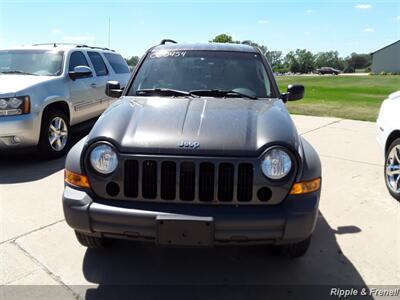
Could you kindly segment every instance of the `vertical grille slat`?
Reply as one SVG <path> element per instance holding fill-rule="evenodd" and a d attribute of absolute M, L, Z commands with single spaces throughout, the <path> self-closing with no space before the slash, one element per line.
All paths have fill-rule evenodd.
<path fill-rule="evenodd" d="M 176 163 L 171 161 L 164 161 L 166 162 L 162 162 L 161 169 L 161 198 L 165 200 L 171 200 L 175 199 L 176 195 Z"/>
<path fill-rule="evenodd" d="M 180 168 L 180 199 L 183 201 L 193 201 L 195 196 L 195 164 L 192 162 L 182 162 Z"/>
<path fill-rule="evenodd" d="M 200 164 L 199 179 L 199 200 L 202 201 L 212 201 L 214 197 L 214 178 L 215 168 L 213 163 L 205 162 Z"/>
<path fill-rule="evenodd" d="M 151 160 L 147 160 L 143 162 L 142 181 L 142 195 L 144 198 L 151 199 L 155 199 L 157 195 L 157 165 L 156 161 Z"/>
<path fill-rule="evenodd" d="M 251 201 L 253 194 L 253 165 L 249 163 L 240 163 L 238 169 L 238 176 L 237 193 L 237 197 L 238 201 L 243 202 L 247 202 Z"/>
<path fill-rule="evenodd" d="M 233 200 L 234 186 L 234 165 L 230 163 L 222 163 L 219 165 L 218 186 L 218 200 L 224 202 L 229 202 Z"/>
<path fill-rule="evenodd" d="M 138 197 L 138 186 L 139 178 L 138 180 L 139 174 L 139 165 L 138 161 L 134 160 L 127 160 L 125 163 L 125 167 L 124 186 L 124 193 L 127 197 L 131 197 L 135 198 Z"/>

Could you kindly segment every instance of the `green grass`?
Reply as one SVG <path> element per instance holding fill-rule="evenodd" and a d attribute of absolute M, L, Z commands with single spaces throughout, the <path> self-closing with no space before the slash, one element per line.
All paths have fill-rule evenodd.
<path fill-rule="evenodd" d="M 376 121 L 381 103 L 389 94 L 400 89 L 400 76 L 393 76 L 369 75 L 367 76 L 277 76 L 276 78 L 279 86 L 282 92 L 286 91 L 288 84 L 298 83 L 305 85 L 305 98 L 299 101 L 289 102 L 287 105 L 290 112 L 294 114 L 298 114 L 335 117 L 359 120 L 372 121 Z"/>

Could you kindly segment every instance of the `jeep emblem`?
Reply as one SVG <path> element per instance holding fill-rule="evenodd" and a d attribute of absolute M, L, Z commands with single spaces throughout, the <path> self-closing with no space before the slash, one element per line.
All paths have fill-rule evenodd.
<path fill-rule="evenodd" d="M 199 142 L 193 141 L 182 141 L 177 145 L 181 148 L 187 148 L 196 149 L 200 146 Z"/>

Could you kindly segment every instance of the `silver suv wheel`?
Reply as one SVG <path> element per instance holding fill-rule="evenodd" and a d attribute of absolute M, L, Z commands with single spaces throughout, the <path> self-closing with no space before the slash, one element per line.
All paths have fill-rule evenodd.
<path fill-rule="evenodd" d="M 56 151 L 62 151 L 65 147 L 67 143 L 68 137 L 68 127 L 66 123 L 63 119 L 59 117 L 56 117 L 51 120 L 48 132 L 48 140 L 49 142 L 51 147 Z"/>
<path fill-rule="evenodd" d="M 392 148 L 387 156 L 386 163 L 386 179 L 387 185 L 392 192 L 396 193 L 400 193 L 400 145 L 397 145 Z"/>

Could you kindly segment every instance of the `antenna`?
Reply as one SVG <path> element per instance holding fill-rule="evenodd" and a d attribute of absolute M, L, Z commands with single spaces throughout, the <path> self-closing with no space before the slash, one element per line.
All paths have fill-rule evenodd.
<path fill-rule="evenodd" d="M 108 25 L 108 48 L 110 48 L 110 39 L 111 31 L 110 32 L 111 25 L 111 21 L 109 16 Z"/>

